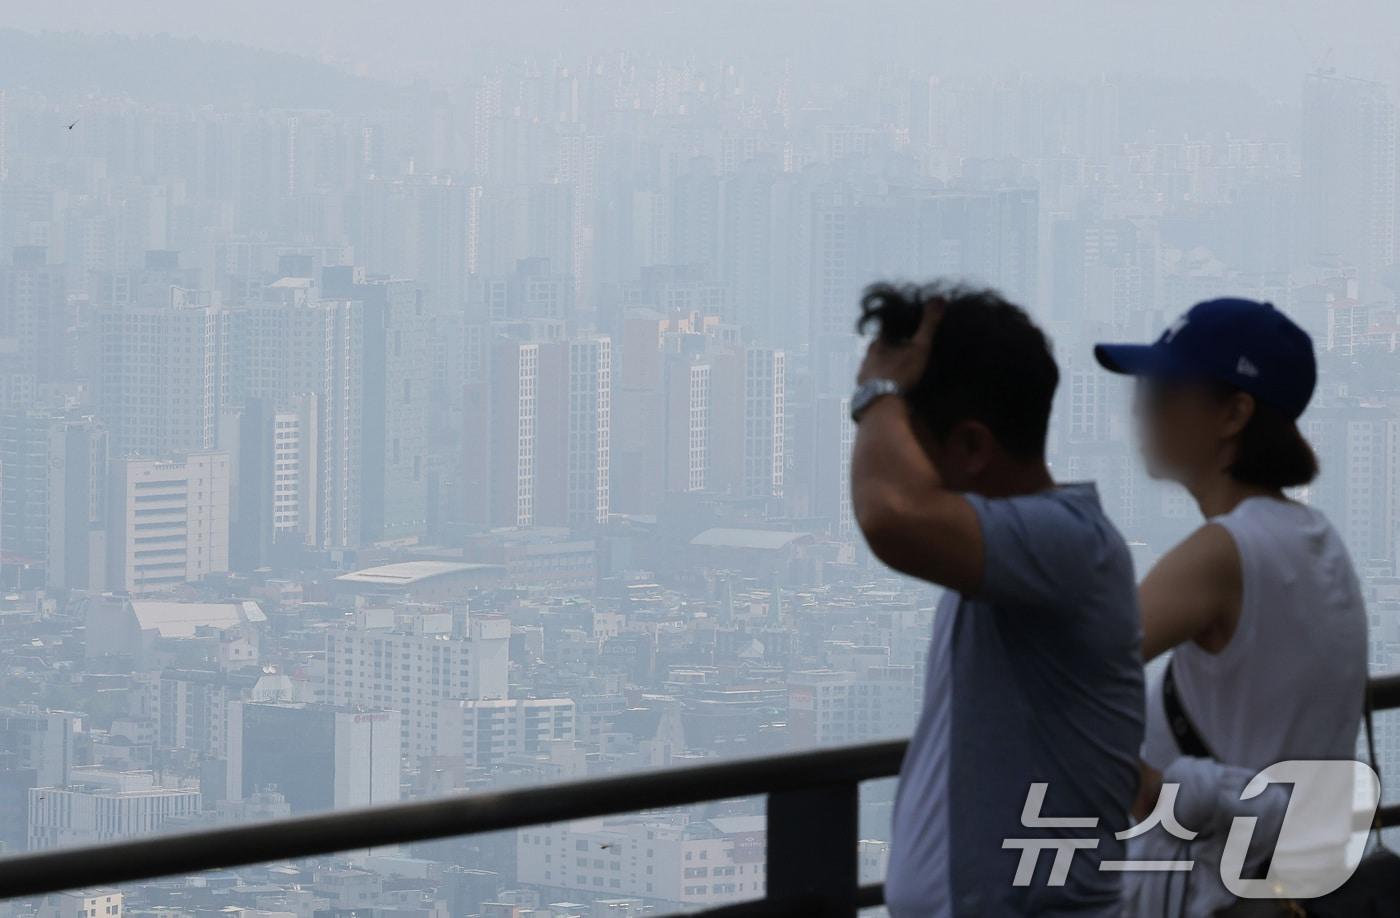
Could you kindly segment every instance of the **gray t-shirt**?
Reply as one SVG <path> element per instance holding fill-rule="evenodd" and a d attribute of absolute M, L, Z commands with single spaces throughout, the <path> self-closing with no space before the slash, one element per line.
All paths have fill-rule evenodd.
<path fill-rule="evenodd" d="M 1124 845 L 1112 836 L 1125 828 L 1138 781 L 1138 751 L 1143 739 L 1144 701 L 1139 610 L 1131 560 L 1125 542 L 1104 515 L 1092 484 L 1075 484 L 1006 499 L 967 495 L 979 518 L 986 557 L 983 586 L 975 598 L 946 593 L 936 612 L 923 709 L 902 769 L 894 813 L 886 898 L 895 918 L 960 918 L 974 916 L 1117 914 L 1121 890 L 1120 874 L 1099 870 L 1100 861 L 1124 858 Z M 1095 847 L 1075 851 L 1064 885 L 1048 885 L 1054 850 L 1043 851 L 1029 886 L 1012 885 L 1022 850 L 1003 847 L 1003 839 L 1068 838 L 1096 840 Z M 1032 783 L 1047 782 L 1041 817 L 1097 818 L 1093 828 L 1026 828 L 1020 819 Z"/>

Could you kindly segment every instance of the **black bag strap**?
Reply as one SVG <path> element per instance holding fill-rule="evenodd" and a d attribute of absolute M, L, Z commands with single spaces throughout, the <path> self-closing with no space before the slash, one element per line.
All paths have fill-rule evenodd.
<path fill-rule="evenodd" d="M 1200 734 L 1181 702 L 1173 671 L 1174 659 L 1169 659 L 1164 674 L 1162 686 L 1163 703 L 1169 727 L 1182 754 L 1197 757 L 1218 759 Z M 1378 805 L 1372 828 L 1375 834 L 1377 849 L 1387 849 L 1379 831 L 1384 828 L 1379 800 L 1383 798 L 1383 780 L 1374 741 L 1372 689 L 1368 680 L 1365 690 L 1363 706 L 1363 722 L 1369 763 L 1378 780 Z"/>
<path fill-rule="evenodd" d="M 1197 729 L 1181 702 L 1173 671 L 1174 658 L 1168 660 L 1162 683 L 1163 703 L 1168 724 L 1181 753 L 1188 756 L 1218 760 L 1215 755 Z"/>
<path fill-rule="evenodd" d="M 1365 691 L 1363 709 L 1363 719 L 1369 763 L 1377 778 L 1377 808 L 1372 827 L 1378 849 L 1387 849 L 1380 830 L 1384 827 L 1381 815 L 1381 802 L 1383 798 L 1383 779 L 1375 747 L 1373 721 L 1373 697 L 1370 682 L 1368 678 Z"/>

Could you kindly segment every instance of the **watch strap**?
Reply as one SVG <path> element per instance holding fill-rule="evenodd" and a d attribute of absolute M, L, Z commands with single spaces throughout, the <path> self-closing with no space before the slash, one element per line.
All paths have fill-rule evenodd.
<path fill-rule="evenodd" d="M 857 388 L 850 401 L 850 413 L 853 423 L 859 423 L 861 417 L 872 403 L 884 396 L 901 394 L 901 387 L 891 379 L 883 378 L 876 378 L 865 381 Z"/>

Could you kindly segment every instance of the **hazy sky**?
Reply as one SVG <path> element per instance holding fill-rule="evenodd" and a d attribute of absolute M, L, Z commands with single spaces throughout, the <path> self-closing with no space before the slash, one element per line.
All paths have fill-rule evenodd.
<path fill-rule="evenodd" d="M 927 62 L 930 72 L 1074 74 L 1127 71 L 1183 77 L 1193 75 L 1242 79 L 1268 92 L 1295 94 L 1299 77 L 1325 58 L 1346 74 L 1394 83 L 1400 75 L 1400 4 L 1392 0 L 1169 0 L 740 0 L 247 0 L 192 3 L 185 0 L 0 0 L 0 22 L 20 28 L 177 34 L 222 39 L 351 63 L 372 74 L 427 73 L 450 76 L 484 48 L 509 54 L 527 50 L 570 53 L 650 47 L 672 53 L 796 56 L 810 67 L 842 62 L 863 68 L 874 61 Z"/>

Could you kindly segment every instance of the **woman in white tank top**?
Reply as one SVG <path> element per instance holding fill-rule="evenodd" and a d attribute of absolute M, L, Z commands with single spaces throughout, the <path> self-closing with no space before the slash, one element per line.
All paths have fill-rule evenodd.
<path fill-rule="evenodd" d="M 1310 337 L 1270 305 L 1244 300 L 1217 300 L 1195 305 L 1152 345 L 1099 345 L 1095 355 L 1106 369 L 1139 377 L 1135 405 L 1149 474 L 1185 485 L 1206 522 L 1159 561 L 1140 585 L 1146 661 L 1174 649 L 1171 670 L 1180 704 L 1209 755 L 1188 762 L 1165 713 L 1160 675 L 1149 687 L 1140 818 L 1155 804 L 1163 772 L 1178 762 L 1219 772 L 1223 784 L 1287 760 L 1352 759 L 1355 755 L 1366 678 L 1367 618 L 1357 576 L 1340 537 L 1321 512 L 1286 497 L 1285 489 L 1308 484 L 1318 472 L 1314 455 L 1295 424 L 1311 397 L 1317 375 Z M 1342 846 L 1350 830 L 1350 809 L 1338 807 L 1337 824 L 1323 833 Z M 1200 902 L 1223 903 L 1197 886 L 1198 895 L 1180 895 L 1180 913 L 1195 914 Z M 1213 880 L 1226 905 L 1233 899 Z"/>

